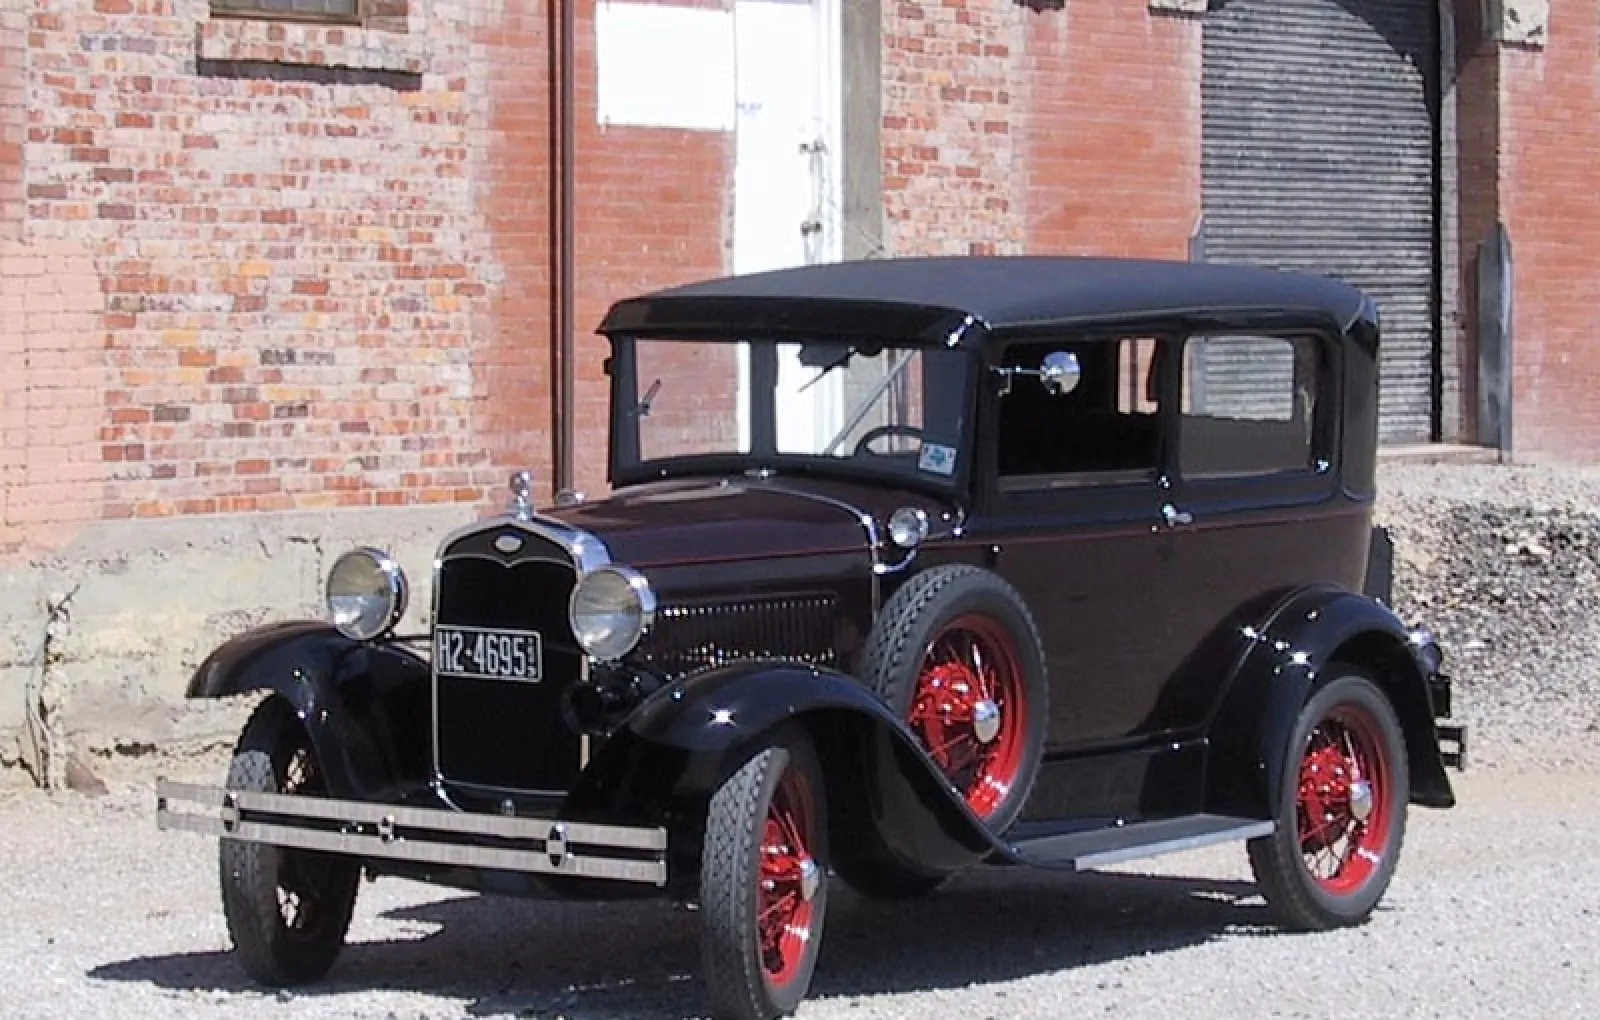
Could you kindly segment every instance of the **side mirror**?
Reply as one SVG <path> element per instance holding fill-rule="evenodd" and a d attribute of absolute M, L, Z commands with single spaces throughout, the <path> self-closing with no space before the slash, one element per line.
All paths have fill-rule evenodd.
<path fill-rule="evenodd" d="M 1074 391 L 1081 382 L 1082 373 L 1077 355 L 1070 351 L 1055 351 L 1048 354 L 1043 360 L 1039 373 L 1041 383 L 1047 392 L 1055 396 L 1064 396 Z"/>

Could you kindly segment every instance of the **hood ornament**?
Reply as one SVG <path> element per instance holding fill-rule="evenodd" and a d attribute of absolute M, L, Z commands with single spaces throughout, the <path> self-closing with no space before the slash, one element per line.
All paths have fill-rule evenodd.
<path fill-rule="evenodd" d="M 508 510 L 509 515 L 520 521 L 530 521 L 533 516 L 533 505 L 531 493 L 533 482 L 533 473 L 528 470 L 519 470 L 510 476 L 509 486 L 512 496 Z"/>

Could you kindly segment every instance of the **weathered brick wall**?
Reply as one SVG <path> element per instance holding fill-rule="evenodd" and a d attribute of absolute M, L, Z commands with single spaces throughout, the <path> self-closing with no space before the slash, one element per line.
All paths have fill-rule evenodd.
<path fill-rule="evenodd" d="M 1600 191 L 1600 92 L 1600 8 L 1584 0 L 1554 0 L 1546 48 L 1534 49 L 1507 45 L 1502 48 L 1502 140 L 1501 207 L 1513 241 L 1516 278 L 1515 337 L 1515 444 L 1517 453 L 1593 459 L 1600 455 L 1600 347 L 1595 342 L 1596 307 L 1600 307 L 1600 209 L 1594 198 Z"/>
<path fill-rule="evenodd" d="M 468 129 L 466 3 L 428 3 L 409 35 L 207 19 L 204 0 L 43 0 L 32 7 L 29 40 L 33 89 L 27 152 L 28 213 L 33 237 L 77 239 L 90 247 L 103 273 L 105 293 L 107 517 L 473 500 L 497 477 L 473 431 L 470 300 L 483 289 L 482 233 L 472 214 L 473 154 L 480 148 Z M 323 77 L 335 65 L 366 65 L 333 83 Z"/>
<path fill-rule="evenodd" d="M 0 5 L 0 239 L 15 239 L 21 237 L 23 214 L 23 144 L 26 126 L 26 8 L 20 0 L 4 0 Z"/>
<path fill-rule="evenodd" d="M 502 484 L 506 467 L 534 466 L 547 492 L 552 459 L 547 8 L 534 0 L 456 0 L 385 8 L 388 31 L 208 18 L 205 0 L 43 0 L 28 9 L 25 32 L 4 34 L 0 72 L 0 225 L 9 195 L 25 187 L 28 237 L 84 244 L 99 266 L 105 292 L 102 457 L 106 465 L 105 517 L 479 501 Z M 724 271 L 732 139 L 727 133 L 598 127 L 594 107 L 593 3 L 579 10 L 578 63 L 578 483 L 592 492 L 602 486 L 606 393 L 594 324 L 618 294 Z M 32 90 L 25 148 L 7 149 L 4 112 L 20 90 L 24 38 Z"/>
<path fill-rule="evenodd" d="M 1004 254 L 1023 250 L 1024 211 L 1017 183 L 1018 163 L 1015 140 L 1020 102 L 1016 92 L 1016 71 L 1034 16 L 1012 0 L 946 0 L 936 3 L 885 0 L 883 7 L 883 187 L 888 250 L 897 255 Z"/>
<path fill-rule="evenodd" d="M 885 4 L 883 141 L 885 208 L 891 248 L 896 254 L 1083 253 L 1183 258 L 1200 209 L 1200 18 L 1150 10 L 1149 0 L 1103 0 L 1097 3 L 1016 3 L 1011 0 L 948 0 L 942 4 Z"/>
<path fill-rule="evenodd" d="M 1026 35 L 1027 111 L 1023 118 L 1027 249 L 1034 252 L 1182 258 L 1200 212 L 1201 110 L 1201 18 L 1150 11 L 1148 0 L 1099 0 L 1093 3 L 1069 3 L 1060 11 L 1045 10 L 1030 17 Z"/>
<path fill-rule="evenodd" d="M 30 245 L 0 240 L 0 560 L 28 546 L 54 544 L 100 513 L 100 487 L 104 475 L 99 438 L 104 405 L 104 381 L 98 329 L 102 299 L 93 261 L 83 249 L 66 240 Z"/>

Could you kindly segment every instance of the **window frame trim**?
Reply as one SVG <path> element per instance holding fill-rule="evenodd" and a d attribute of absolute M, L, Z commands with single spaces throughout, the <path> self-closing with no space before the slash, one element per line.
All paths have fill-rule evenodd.
<path fill-rule="evenodd" d="M 1168 473 L 1174 484 L 1183 488 L 1262 484 L 1333 475 L 1338 459 L 1343 365 L 1339 337 L 1321 328 L 1308 326 L 1244 330 L 1217 328 L 1193 329 L 1174 337 L 1169 397 L 1174 412 L 1167 438 L 1169 455 Z M 1184 471 L 1182 451 L 1185 435 L 1183 400 L 1186 393 L 1185 356 L 1190 341 L 1215 337 L 1235 337 L 1260 340 L 1309 340 L 1317 345 L 1319 377 L 1317 381 L 1308 464 L 1302 466 L 1224 475 L 1189 475 Z"/>
<path fill-rule="evenodd" d="M 240 7 L 219 6 L 217 0 L 206 0 L 210 18 L 240 21 L 257 21 L 330 27 L 361 28 L 366 26 L 368 19 L 368 0 L 352 0 L 354 10 L 350 15 L 315 12 L 285 11 L 260 6 Z M 247 4 L 261 5 L 266 0 L 244 0 Z"/>

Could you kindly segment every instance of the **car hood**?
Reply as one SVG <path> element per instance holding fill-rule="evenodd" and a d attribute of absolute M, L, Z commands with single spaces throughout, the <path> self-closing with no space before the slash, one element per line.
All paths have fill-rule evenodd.
<path fill-rule="evenodd" d="M 865 556 L 871 551 L 871 535 L 882 535 L 887 516 L 900 506 L 922 507 L 938 531 L 940 520 L 949 520 L 949 508 L 926 495 L 848 484 L 789 478 L 722 477 L 661 482 L 631 487 L 602 500 L 545 513 L 604 541 L 615 562 L 644 567 L 858 551 Z"/>

